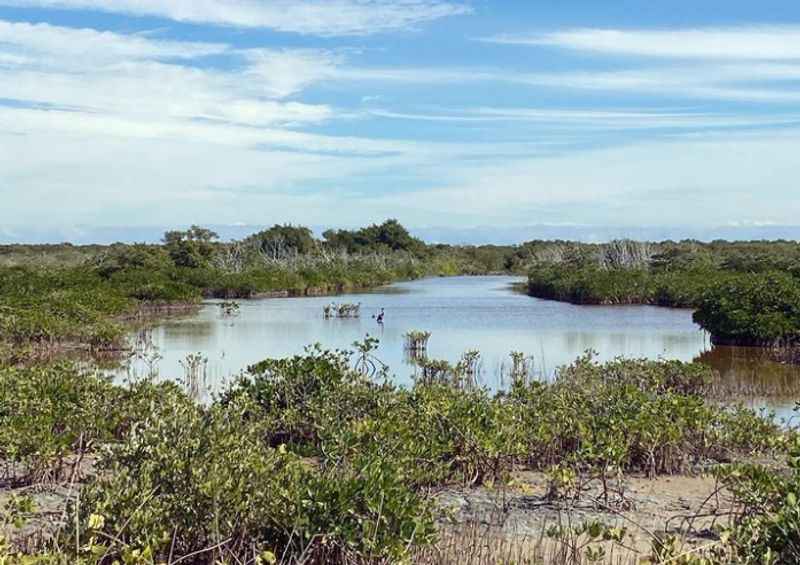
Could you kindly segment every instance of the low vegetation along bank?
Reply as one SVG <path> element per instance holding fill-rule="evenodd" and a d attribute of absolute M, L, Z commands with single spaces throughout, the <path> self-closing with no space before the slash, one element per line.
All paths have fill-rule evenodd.
<path fill-rule="evenodd" d="M 650 244 L 638 242 L 620 241 L 605 245 L 561 244 L 542 245 L 535 251 L 529 275 L 529 293 L 534 296 L 583 304 L 649 304 L 662 306 L 693 308 L 695 322 L 709 332 L 715 344 L 769 346 L 796 346 L 800 341 L 800 246 L 790 242 L 716 243 L 706 244 L 691 242 Z"/>
<path fill-rule="evenodd" d="M 199 227 L 166 233 L 162 245 L 123 245 L 78 247 L 66 246 L 7 246 L 0 249 L 0 341 L 12 346 L 18 358 L 25 347 L 53 349 L 79 347 L 102 351 L 121 347 L 126 327 L 122 322 L 144 313 L 162 313 L 199 303 L 204 297 L 247 298 L 259 296 L 334 293 L 425 276 L 496 272 L 512 267 L 515 261 L 513 248 L 430 246 L 413 237 L 399 224 L 392 220 L 360 230 L 327 232 L 324 240 L 317 240 L 307 228 L 279 225 L 238 242 L 220 243 L 213 232 Z"/>
<path fill-rule="evenodd" d="M 445 547 L 453 547 L 449 515 L 437 493 L 457 487 L 462 492 L 503 493 L 503 499 L 533 500 L 517 477 L 525 470 L 543 473 L 548 487 L 538 503 L 567 508 L 594 508 L 611 519 L 632 508 L 627 480 L 712 472 L 733 505 L 719 510 L 716 522 L 699 547 L 659 530 L 648 530 L 648 544 L 630 555 L 666 563 L 795 563 L 800 557 L 800 475 L 797 471 L 798 436 L 747 410 L 706 401 L 710 371 L 702 365 L 673 362 L 619 361 L 601 365 L 587 357 L 562 370 L 550 385 L 517 378 L 508 392 L 494 395 L 466 385 L 455 373 L 422 381 L 406 390 L 355 369 L 373 344 L 359 344 L 359 355 L 310 348 L 304 356 L 257 363 L 210 404 L 197 404 L 178 384 L 145 381 L 122 387 L 68 364 L 0 368 L 0 501 L 0 563 L 358 563 L 447 562 Z M 581 511 L 573 523 L 550 527 L 540 535 L 550 540 L 548 553 L 521 550 L 515 563 L 599 562 L 631 545 L 636 524 L 607 525 L 602 520 L 580 521 Z M 781 470 L 738 462 L 757 459 L 773 461 Z M 39 510 L 54 491 L 66 502 Z"/>

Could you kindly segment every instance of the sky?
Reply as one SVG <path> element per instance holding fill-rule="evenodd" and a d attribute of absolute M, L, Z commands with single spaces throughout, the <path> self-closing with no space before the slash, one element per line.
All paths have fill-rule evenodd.
<path fill-rule="evenodd" d="M 537 225 L 565 232 L 672 230 L 756 229 L 800 225 L 800 8 L 798 1 L 673 0 L 669 2 L 561 0 L 0 0 L 0 241 L 19 241 L 42 232 L 52 239 L 91 238 L 93 233 L 141 233 L 154 226 L 180 227 L 185 225 L 256 226 L 288 222 L 305 225 L 351 227 L 396 218 L 413 229 L 443 234 L 490 228 L 509 230 Z"/>

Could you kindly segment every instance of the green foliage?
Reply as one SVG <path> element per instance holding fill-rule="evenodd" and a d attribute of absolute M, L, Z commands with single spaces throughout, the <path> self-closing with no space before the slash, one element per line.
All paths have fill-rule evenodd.
<path fill-rule="evenodd" d="M 393 559 L 402 557 L 413 543 L 429 543 L 433 534 L 432 516 L 428 504 L 399 480 L 400 470 L 392 461 L 363 454 L 356 458 L 318 469 L 281 446 L 272 449 L 264 440 L 264 423 L 251 417 L 256 408 L 245 395 L 238 395 L 208 409 L 179 402 L 169 413 L 140 422 L 121 444 L 112 447 L 101 463 L 102 474 L 87 488 L 79 511 L 85 539 L 105 532 L 95 540 L 108 555 L 119 555 L 134 548 L 162 560 L 173 554 L 176 558 L 196 552 L 209 552 L 202 560 L 268 553 L 293 558 L 302 555 L 321 563 L 351 555 Z M 92 516 L 102 516 L 102 528 L 92 528 Z"/>
<path fill-rule="evenodd" d="M 703 296 L 694 315 L 694 320 L 712 334 L 714 340 L 718 343 L 753 345 L 793 344 L 800 340 L 800 281 L 784 273 L 770 272 L 762 274 L 739 275 L 709 289 Z"/>
<path fill-rule="evenodd" d="M 615 469 L 653 474 L 682 472 L 706 461 L 729 461 L 733 456 L 772 451 L 780 434 L 776 426 L 747 409 L 719 407 L 704 400 L 711 378 L 710 369 L 702 365 L 668 361 L 620 360 L 600 365 L 587 356 L 561 372 L 554 383 L 517 383 L 510 393 L 491 396 L 485 390 L 456 387 L 438 382 L 421 382 L 410 390 L 372 383 L 348 366 L 347 354 L 310 350 L 306 356 L 260 363 L 229 390 L 224 398 L 245 394 L 261 407 L 260 416 L 271 445 L 287 444 L 299 452 L 335 462 L 375 448 L 403 463 L 410 484 L 433 485 L 454 481 L 474 484 L 502 480 L 515 463 L 543 470 L 562 463 L 606 473 Z"/>
<path fill-rule="evenodd" d="M 646 272 L 639 270 L 609 271 L 596 268 L 571 269 L 563 267 L 548 266 L 538 268 L 529 274 L 529 292 L 535 296 L 571 302 L 579 304 L 646 304 L 653 303 L 655 299 L 655 288 Z"/>
<path fill-rule="evenodd" d="M 307 255 L 318 249 L 318 243 L 309 228 L 301 226 L 294 226 L 290 224 L 276 225 L 271 228 L 259 232 L 248 237 L 244 242 L 254 244 L 263 253 L 270 257 L 281 258 L 287 255 Z"/>
<path fill-rule="evenodd" d="M 100 276 L 104 278 L 109 278 L 116 273 L 132 270 L 142 270 L 150 272 L 159 272 L 165 270 L 169 265 L 169 256 L 164 248 L 157 246 L 140 244 L 128 245 L 116 243 L 110 246 L 101 253 L 91 259 L 90 263 L 94 266 Z"/>
<path fill-rule="evenodd" d="M 529 293 L 534 296 L 583 304 L 651 304 L 663 306 L 696 308 L 695 321 L 710 332 L 715 343 L 743 345 L 794 345 L 800 337 L 800 245 L 786 242 L 701 243 L 695 242 L 644 244 L 634 252 L 617 242 L 606 245 L 565 246 L 536 249 L 538 254 L 529 273 Z"/>
<path fill-rule="evenodd" d="M 620 544 L 624 541 L 627 534 L 627 529 L 623 527 L 612 527 L 595 520 L 568 526 L 561 525 L 549 527 L 546 532 L 547 536 L 557 541 L 567 549 L 569 560 L 592 563 L 608 563 L 610 556 L 603 545 L 604 542 L 612 542 Z"/>
<path fill-rule="evenodd" d="M 667 362 L 620 360 L 600 365 L 587 356 L 561 372 L 557 380 L 551 386 L 538 383 L 514 388 L 510 395 L 519 408 L 523 429 L 531 430 L 520 439 L 526 443 L 526 452 L 531 461 L 545 468 L 567 462 L 579 470 L 589 467 L 605 475 L 616 470 L 645 472 L 650 475 L 683 472 L 704 461 L 727 461 L 739 454 L 768 451 L 773 445 L 773 440 L 780 435 L 776 426 L 743 409 L 732 410 L 716 406 L 705 401 L 702 395 L 709 377 L 709 370 L 701 365 Z"/>
<path fill-rule="evenodd" d="M 759 465 L 735 465 L 720 469 L 718 475 L 723 484 L 732 492 L 738 507 L 732 527 L 723 534 L 735 562 L 750 564 L 788 565 L 800 562 L 800 470 L 800 445 L 796 437 L 790 449 L 789 472 L 782 472 Z"/>
<path fill-rule="evenodd" d="M 138 306 L 168 303 L 194 303 L 200 299 L 200 291 L 177 279 L 175 268 L 168 265 L 164 271 L 148 270 L 144 267 L 119 267 L 129 259 L 118 260 L 122 253 L 117 249 L 117 258 L 108 263 L 101 261 L 94 267 L 68 267 L 44 270 L 24 267 L 0 268 L 0 341 L 12 342 L 18 346 L 30 344 L 46 347 L 73 345 L 88 347 L 94 350 L 117 349 L 121 346 L 125 329 L 121 323 L 123 318 L 135 312 Z M 148 253 L 138 249 L 134 254 L 149 257 Z"/>
<path fill-rule="evenodd" d="M 22 483 L 57 477 L 61 465 L 87 450 L 101 454 L 97 472 L 84 488 L 68 522 L 79 527 L 63 529 L 59 543 L 61 557 L 70 562 L 166 562 L 190 555 L 199 563 L 247 561 L 254 555 L 300 557 L 316 562 L 402 561 L 413 547 L 434 541 L 434 509 L 426 491 L 449 484 L 491 485 L 508 480 L 513 468 L 549 471 L 554 496 L 580 497 L 585 481 L 600 480 L 613 495 L 612 480 L 622 472 L 672 473 L 689 470 L 696 464 L 731 461 L 752 454 L 780 452 L 792 436 L 750 410 L 725 408 L 705 401 L 709 373 L 704 366 L 674 362 L 620 360 L 600 365 L 588 355 L 560 372 L 551 383 L 517 381 L 511 391 L 494 395 L 486 390 L 432 382 L 405 389 L 371 379 L 353 367 L 354 358 L 371 353 L 375 340 L 366 340 L 354 353 L 310 347 L 303 356 L 259 362 L 208 406 L 196 403 L 176 385 L 144 383 L 124 387 L 66 365 L 0 369 L 0 458 L 19 470 Z M 570 532 L 572 538 L 595 542 L 617 534 L 591 525 Z"/>
<path fill-rule="evenodd" d="M 260 409 L 260 418 L 266 422 L 265 429 L 270 445 L 288 444 L 301 451 L 317 452 L 321 446 L 320 432 L 332 423 L 327 418 L 336 417 L 344 419 L 351 417 L 350 410 L 356 412 L 370 409 L 373 384 L 360 373 L 349 368 L 349 358 L 348 353 L 325 351 L 318 346 L 307 350 L 306 355 L 282 359 L 269 359 L 248 368 L 248 375 L 243 376 L 222 396 L 221 403 L 226 403 L 242 394 L 252 399 Z"/>
<path fill-rule="evenodd" d="M 102 280 L 97 273 L 77 268 L 63 268 L 46 270 L 15 267 L 0 270 L 0 339 L 20 344 L 32 342 L 44 345 L 67 341 L 86 343 L 96 348 L 115 347 L 122 335 L 122 329 L 110 319 L 125 313 L 131 308 L 131 302 L 120 289 L 115 288 Z"/>
<path fill-rule="evenodd" d="M 218 239 L 216 232 L 194 225 L 190 229 L 183 231 L 174 230 L 165 233 L 163 239 L 168 254 L 177 267 L 196 268 L 207 265 L 214 252 L 214 240 Z"/>
<path fill-rule="evenodd" d="M 9 465 L 12 480 L 26 484 L 61 478 L 68 465 L 67 457 L 79 451 L 89 451 L 100 442 L 107 442 L 121 437 L 143 413 L 159 414 L 158 406 L 160 395 L 178 388 L 172 384 L 155 385 L 145 382 L 126 388 L 114 386 L 109 380 L 93 373 L 87 373 L 68 363 L 50 365 L 23 367 L 0 367 L 0 459 Z"/>
<path fill-rule="evenodd" d="M 356 231 L 338 230 L 328 230 L 323 234 L 326 244 L 335 249 L 344 249 L 352 253 L 368 251 L 383 251 L 387 250 L 419 253 L 424 250 L 425 244 L 420 240 L 413 237 L 396 219 L 390 219 L 379 225 L 373 225 Z"/>

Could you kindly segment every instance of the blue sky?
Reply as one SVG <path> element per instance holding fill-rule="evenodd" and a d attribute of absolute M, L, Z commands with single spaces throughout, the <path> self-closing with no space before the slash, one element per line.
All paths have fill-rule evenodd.
<path fill-rule="evenodd" d="M 650 2 L 437 0 L 0 0 L 0 236 L 10 239 L 31 225 L 53 230 L 205 224 L 260 225 L 282 222 L 349 227 L 395 217 L 413 227 L 532 226 L 697 227 L 798 225 L 800 181 L 800 6 L 797 2 L 693 1 Z"/>

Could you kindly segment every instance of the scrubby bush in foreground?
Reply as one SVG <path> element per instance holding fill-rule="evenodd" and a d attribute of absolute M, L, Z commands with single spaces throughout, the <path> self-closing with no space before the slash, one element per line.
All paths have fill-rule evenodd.
<path fill-rule="evenodd" d="M 682 472 L 707 461 L 727 461 L 738 456 L 770 451 L 780 433 L 776 425 L 746 409 L 718 406 L 704 399 L 712 375 L 706 366 L 685 363 L 620 360 L 600 365 L 588 356 L 562 371 L 553 383 L 517 384 L 511 391 L 493 396 L 484 390 L 462 389 L 447 385 L 419 383 L 410 389 L 375 383 L 348 369 L 346 355 L 312 350 L 308 355 L 284 361 L 268 361 L 251 368 L 251 374 L 241 379 L 228 394 L 246 394 L 260 409 L 253 417 L 266 422 L 265 432 L 271 445 L 286 442 L 300 452 L 319 458 L 323 465 L 373 448 L 404 464 L 409 482 L 417 486 L 459 482 L 470 484 L 502 480 L 516 464 L 540 470 L 566 463 L 581 469 L 634 471 L 653 474 Z"/>
<path fill-rule="evenodd" d="M 252 409 L 241 397 L 222 406 L 204 410 L 194 406 L 180 405 L 168 415 L 136 427 L 121 444 L 112 447 L 100 463 L 100 477 L 83 493 L 81 520 L 85 527 L 84 537 L 96 536 L 88 549 L 93 555 L 122 556 L 134 549 L 159 561 L 194 554 L 196 562 L 213 562 L 268 555 L 307 558 L 309 563 L 323 563 L 353 555 L 389 558 L 400 557 L 411 543 L 429 541 L 434 529 L 428 503 L 398 480 L 399 469 L 390 460 L 364 457 L 322 470 L 280 446 L 274 449 L 264 442 L 260 423 L 245 416 Z"/>
<path fill-rule="evenodd" d="M 35 484 L 41 482 L 57 482 L 64 478 L 71 456 L 94 451 L 102 444 L 120 439 L 145 413 L 156 419 L 163 413 L 161 399 L 165 393 L 177 390 L 177 386 L 169 383 L 155 384 L 144 382 L 128 387 L 114 386 L 108 378 L 81 370 L 72 364 L 62 363 L 53 365 L 24 367 L 0 367 L 0 461 L 6 469 L 0 478 L 21 484 Z"/>
<path fill-rule="evenodd" d="M 66 365 L 36 373 L 17 370 L 2 373 L 6 397 L 17 400 L 0 404 L 0 419 L 5 438 L 28 437 L 33 441 L 3 453 L 3 457 L 40 456 L 37 445 L 55 445 L 55 451 L 43 450 L 49 463 L 91 442 L 99 456 L 96 474 L 83 489 L 59 538 L 60 556 L 71 562 L 121 562 L 264 563 L 298 560 L 306 563 L 401 562 L 414 547 L 435 541 L 435 511 L 428 489 L 452 485 L 500 484 L 519 468 L 545 471 L 564 480 L 553 487 L 568 488 L 573 477 L 602 482 L 608 504 L 617 494 L 610 483 L 622 473 L 662 474 L 689 471 L 696 465 L 732 461 L 751 454 L 779 453 L 790 436 L 749 410 L 720 407 L 705 401 L 709 370 L 690 363 L 619 360 L 601 365 L 588 356 L 562 371 L 553 383 L 519 383 L 503 394 L 439 383 L 419 383 L 408 389 L 370 378 L 354 369 L 351 354 L 311 348 L 302 356 L 258 363 L 209 405 L 197 404 L 176 386 L 145 383 L 129 388 L 94 379 L 83 381 Z"/>

